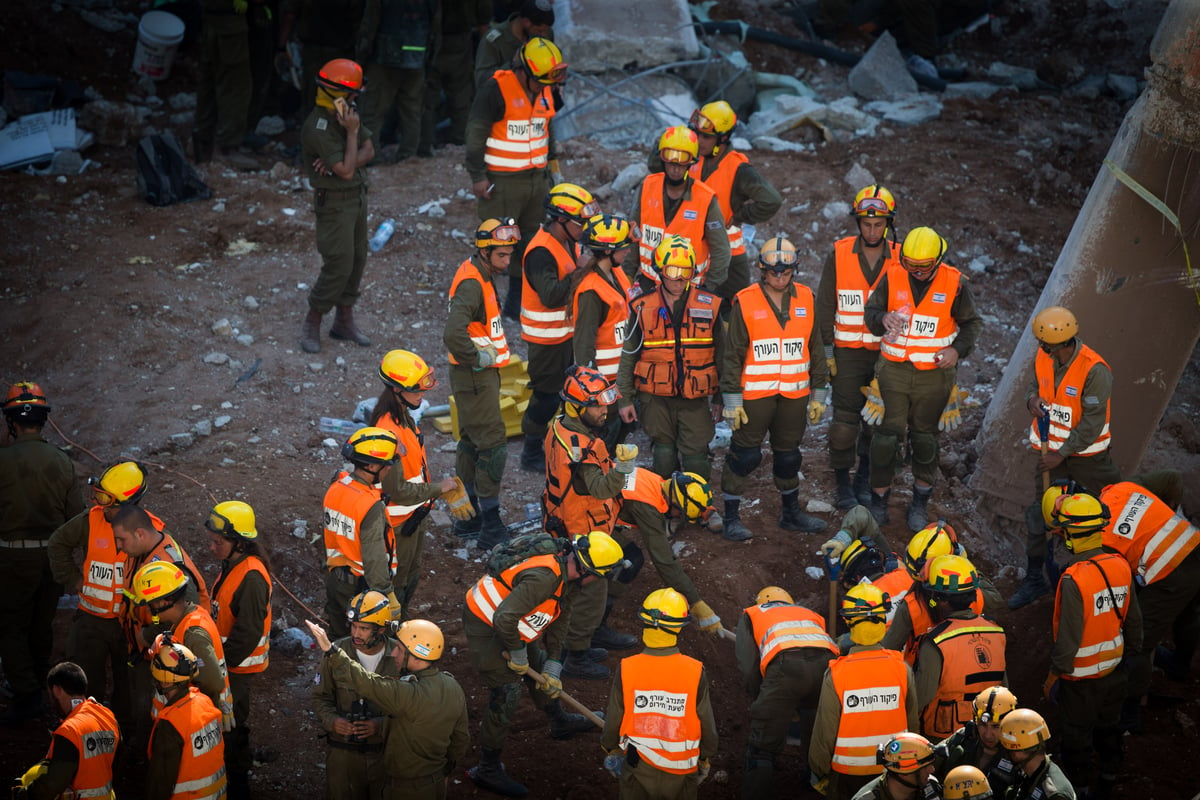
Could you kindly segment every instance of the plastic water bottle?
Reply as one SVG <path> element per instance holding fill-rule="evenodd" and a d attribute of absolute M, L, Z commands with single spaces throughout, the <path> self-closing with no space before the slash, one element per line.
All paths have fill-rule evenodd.
<path fill-rule="evenodd" d="M 377 252 L 381 250 L 392 236 L 395 230 L 395 221 L 390 218 L 383 221 L 369 242 L 369 247 L 372 252 Z"/>
<path fill-rule="evenodd" d="M 324 433 L 334 436 L 339 436 L 344 440 L 357 431 L 365 426 L 365 423 L 356 422 L 351 420 L 327 417 L 321 417 L 319 423 L 319 430 Z"/>
<path fill-rule="evenodd" d="M 904 328 L 902 333 L 895 333 L 887 332 L 883 338 L 888 343 L 895 344 L 903 337 L 907 337 L 913 311 L 912 306 L 906 303 L 899 308 L 892 312 L 905 318 Z"/>

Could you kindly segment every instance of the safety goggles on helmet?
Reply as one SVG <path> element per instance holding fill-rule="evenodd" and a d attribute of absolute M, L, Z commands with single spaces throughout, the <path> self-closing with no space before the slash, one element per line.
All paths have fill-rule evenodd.
<path fill-rule="evenodd" d="M 878 197 L 865 197 L 856 204 L 855 211 L 855 215 L 871 215 L 872 211 L 877 212 L 877 215 L 890 215 L 891 210 L 883 199 Z"/>
<path fill-rule="evenodd" d="M 794 245 L 787 239 L 781 236 L 776 236 L 765 242 L 759 254 L 759 265 L 761 269 L 780 275 L 794 271 L 798 263 L 799 258 Z"/>
<path fill-rule="evenodd" d="M 620 398 L 620 394 L 615 384 L 596 392 L 593 396 L 599 405 L 610 405 L 614 403 Z"/>
<path fill-rule="evenodd" d="M 205 528 L 211 532 L 233 540 L 241 539 L 249 541 L 258 537 L 252 508 L 247 504 L 240 501 L 227 501 L 218 504 L 211 509 L 208 517 L 205 522 Z"/>
<path fill-rule="evenodd" d="M 514 224 L 502 224 L 489 231 L 479 230 L 476 235 L 477 239 L 488 238 L 503 244 L 519 241 L 520 237 L 520 232 L 519 227 Z"/>
<path fill-rule="evenodd" d="M 695 159 L 693 155 L 686 151 L 671 149 L 665 149 L 660 151 L 659 155 L 663 162 L 685 165 L 690 165 Z"/>
<path fill-rule="evenodd" d="M 666 265 L 659 270 L 663 278 L 675 280 L 691 280 L 695 272 L 694 266 L 678 265 Z"/>
<path fill-rule="evenodd" d="M 93 500 L 97 506 L 106 507 L 118 504 L 117 498 L 107 491 L 101 488 L 100 483 L 100 478 L 95 476 L 90 476 L 87 480 L 87 485 L 91 487 Z"/>

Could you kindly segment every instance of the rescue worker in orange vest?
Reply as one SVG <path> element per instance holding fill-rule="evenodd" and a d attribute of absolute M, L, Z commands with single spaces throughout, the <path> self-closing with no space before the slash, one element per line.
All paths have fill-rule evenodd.
<path fill-rule="evenodd" d="M 1048 675 L 1043 687 L 1044 697 L 1059 706 L 1064 770 L 1074 786 L 1091 787 L 1089 797 L 1110 798 L 1123 758 L 1123 744 L 1119 718 L 1127 687 L 1127 671 L 1120 666 L 1126 656 L 1132 660 L 1143 648 L 1142 616 L 1129 564 L 1122 555 L 1103 550 L 1103 531 L 1111 520 L 1110 510 L 1094 496 L 1078 493 L 1058 495 L 1050 514 L 1051 529 L 1064 538 L 1069 557 L 1057 587 L 1053 621 L 1054 638 Z"/>
<path fill-rule="evenodd" d="M 186 800 L 190 798 L 220 798 L 226 796 L 226 779 L 221 714 L 208 697 L 191 683 L 199 668 L 197 657 L 185 646 L 162 636 L 151 652 L 150 669 L 157 692 L 163 696 L 163 707 L 155 720 L 149 739 L 146 784 L 143 796 L 147 800 Z"/>
<path fill-rule="evenodd" d="M 475 234 L 475 253 L 460 265 L 450 287 L 448 314 L 443 334 L 443 342 L 449 352 L 451 389 L 457 408 L 460 434 L 456 457 L 456 474 L 464 483 L 472 504 L 479 506 L 478 520 L 457 520 L 454 525 L 455 534 L 464 538 L 478 534 L 477 546 L 485 551 L 508 537 L 500 515 L 499 494 L 507 456 L 507 434 L 500 408 L 500 368 L 509 363 L 510 354 L 493 279 L 506 271 L 522 236 L 515 220 L 490 218 L 484 221 Z"/>
<path fill-rule="evenodd" d="M 856 793 L 853 800 L 923 800 L 928 797 L 939 797 L 940 786 L 933 776 L 937 760 L 945 753 L 922 735 L 911 732 L 904 732 L 894 735 L 888 742 L 879 744 L 876 754 L 876 762 L 883 767 L 883 772 Z"/>
<path fill-rule="evenodd" d="M 523 44 L 533 36 L 553 39 L 553 28 L 555 17 L 552 0 L 523 0 L 519 2 L 506 2 L 500 5 L 492 4 L 481 4 L 476 0 L 476 17 L 480 22 L 478 33 L 478 46 L 475 53 L 475 71 L 472 82 L 479 88 L 495 71 L 506 67 Z M 512 9 L 512 13 L 491 22 L 490 29 L 487 23 L 494 11 L 501 8 Z"/>
<path fill-rule="evenodd" d="M 596 531 L 577 536 L 556 554 L 534 555 L 512 565 L 494 577 L 489 570 L 467 593 L 463 614 L 463 626 L 471 663 L 490 693 L 480 728 L 481 761 L 467 773 L 478 787 L 507 796 L 520 797 L 529 793 L 525 786 L 508 775 L 499 758 L 520 701 L 522 678 L 526 682 L 535 705 L 549 717 L 551 738 L 564 739 L 595 728 L 583 715 L 563 711 L 558 698 L 562 690 L 562 654 L 570 612 L 580 587 L 603 579 L 623 565 L 621 548 L 607 533 Z M 531 668 L 539 671 L 544 681 L 535 684 L 528 674 Z"/>
<path fill-rule="evenodd" d="M 839 614 L 847 624 L 853 644 L 848 654 L 832 661 L 824 677 L 808 757 L 812 786 L 829 800 L 848 800 L 883 770 L 876 759 L 877 748 L 898 733 L 917 728 L 918 710 L 912 672 L 899 653 L 881 646 L 891 600 L 881 589 L 869 583 L 855 586 L 845 593 Z"/>
<path fill-rule="evenodd" d="M 397 439 L 398 464 L 382 475 L 382 493 L 386 496 L 387 522 L 393 533 L 395 568 L 391 584 L 402 607 L 402 617 L 407 616 L 420 576 L 425 537 L 423 524 L 437 497 L 445 500 L 451 516 L 456 520 L 468 521 L 478 515 L 460 478 L 448 477 L 436 483 L 431 479 L 423 435 L 409 411 L 419 408 L 426 392 L 438 385 L 433 369 L 418 354 L 405 350 L 391 350 L 383 357 L 377 374 L 385 385 L 376 402 L 369 424 L 390 431 Z"/>
<path fill-rule="evenodd" d="M 560 395 L 565 413 L 552 421 L 546 436 L 547 482 L 542 498 L 546 530 L 556 536 L 569 539 L 595 529 L 611 534 L 615 528 L 622 490 L 634 470 L 638 448 L 633 445 L 617 445 L 615 461 L 611 458 L 601 437 L 608 411 L 619 395 L 615 385 L 594 368 L 571 366 Z M 574 605 L 566 641 L 567 652 L 563 666 L 566 676 L 599 680 L 608 679 L 610 670 L 598 662 L 607 656 L 591 649 L 627 649 L 636 645 L 636 638 L 613 629 L 606 623 L 612 608 L 608 581 L 593 581 L 582 587 Z M 640 567 L 644 557 L 630 545 L 628 559 Z"/>
<path fill-rule="evenodd" d="M 1001 744 L 1016 767 L 1016 781 L 1005 793 L 1005 800 L 1076 800 L 1077 795 L 1073 786 L 1057 763 L 1052 762 L 1046 744 L 1050 738 L 1050 733 L 1043 717 L 1032 709 L 1019 708 L 1007 715 L 1001 725 Z"/>
<path fill-rule="evenodd" d="M 352 465 L 351 472 L 339 471 L 327 490 L 323 502 L 325 562 L 326 613 L 334 636 L 348 636 L 349 630 L 344 611 L 353 596 L 365 590 L 378 591 L 389 598 L 393 619 L 400 619 L 402 606 L 394 591 L 392 579 L 395 571 L 395 553 L 394 534 L 387 522 L 386 504 L 382 497 L 382 480 L 398 459 L 396 437 L 392 432 L 378 427 L 364 427 L 350 436 L 341 451 L 341 457 Z"/>
<path fill-rule="evenodd" d="M 521 337 L 527 344 L 529 385 L 532 395 L 522 419 L 522 431 L 525 437 L 520 463 L 523 470 L 539 473 L 545 470 L 544 438 L 548 424 L 558 411 L 562 376 L 574 362 L 572 339 L 574 328 L 568 313 L 577 286 L 584 273 L 578 269 L 581 259 L 580 245 L 584 238 L 584 226 L 590 218 L 600 213 L 591 193 L 576 184 L 560 183 L 551 189 L 544 202 L 547 218 L 525 248 L 522 266 L 525 286 L 520 313 Z"/>
<path fill-rule="evenodd" d="M 711 758 L 718 752 L 718 733 L 711 703 L 708 678 L 702 661 L 682 654 L 677 643 L 679 632 L 690 621 L 687 600 L 674 589 L 662 588 L 648 594 L 639 611 L 644 647 L 642 653 L 623 658 L 614 676 L 600 745 L 607 754 L 603 766 L 619 780 L 619 796 L 625 800 L 640 798 L 697 798 L 698 786 L 708 778 Z"/>
<path fill-rule="evenodd" d="M 517 320 L 521 305 L 521 275 L 523 251 L 536 232 L 542 219 L 542 205 L 558 170 L 551 124 L 557 108 L 552 89 L 563 84 L 567 74 L 567 65 L 559 48 L 549 39 L 536 36 L 528 39 L 513 58 L 512 67 L 498 69 L 479 86 L 469 114 L 466 130 L 465 164 L 481 220 L 514 218 L 521 232 L 520 238 L 511 240 L 516 250 L 505 269 L 509 273 L 508 291 L 503 310 L 506 317 Z"/>
<path fill-rule="evenodd" d="M 148 650 L 158 635 L 164 635 L 186 646 L 198 658 L 198 668 L 192 682 L 209 697 L 222 714 L 222 730 L 229 733 L 233 726 L 233 709 L 224 650 L 217 627 L 208 612 L 185 598 L 188 579 L 178 566 L 162 562 L 152 562 L 143 566 L 130 580 L 130 591 L 138 605 L 147 607 L 152 615 L 153 627 L 147 626 L 141 632 Z M 152 707 L 152 716 L 156 716 L 163 704 L 157 698 Z"/>
<path fill-rule="evenodd" d="M 814 323 L 812 290 L 793 280 L 798 258 L 794 245 L 780 235 L 765 242 L 759 254 L 760 282 L 737 292 L 730 314 L 720 374 L 723 414 L 733 432 L 720 481 L 724 497 L 724 539 L 744 542 L 754 535 L 740 519 L 740 502 L 749 478 L 762 461 L 761 445 L 769 433 L 772 451 L 774 484 L 781 496 L 780 528 L 814 534 L 826 529 L 825 521 L 801 511 L 799 503 L 799 473 L 802 462 L 800 447 L 807 423 L 817 423 L 825 409 L 827 373 L 820 330 Z"/>
<path fill-rule="evenodd" d="M 653 444 L 652 470 L 665 478 L 681 468 L 708 481 L 712 475 L 707 451 L 721 411 L 711 403 L 719 388 L 717 368 L 720 358 L 722 326 L 718 317 L 723 306 L 720 297 L 691 287 L 690 280 L 695 271 L 695 252 L 684 237 L 670 235 L 655 249 L 654 266 L 661 279 L 657 288 L 633 301 L 616 383 L 622 394 L 617 409 L 623 423 L 631 425 L 639 420 Z M 709 519 L 714 527 L 719 519 Z"/>
<path fill-rule="evenodd" d="M 84 510 L 73 464 L 68 454 L 45 441 L 41 434 L 51 410 L 43 389 L 36 383 L 24 381 L 11 385 L 2 407 L 10 442 L 0 450 L 0 584 L 0 659 L 14 696 L 5 715 L 0 720 L 2 724 L 19 724 L 43 711 L 42 681 L 48 670 L 53 636 L 53 620 L 63 587 L 55 581 L 47 553 L 48 540 L 58 528 Z"/>
<path fill-rule="evenodd" d="M 664 171 L 651 173 L 642 182 L 633 200 L 634 220 L 640 231 L 638 262 L 625 263 L 624 269 L 631 280 L 636 279 L 644 294 L 649 294 L 660 280 L 653 263 L 655 249 L 670 235 L 679 235 L 689 240 L 696 253 L 696 272 L 691 282 L 713 293 L 733 297 L 732 285 L 727 288 L 729 274 L 730 246 L 725 217 L 715 191 L 690 172 L 698 160 L 699 146 L 696 133 L 684 126 L 674 126 L 666 129 L 659 139 L 657 149 Z"/>
<path fill-rule="evenodd" d="M 591 257 L 580 273 L 579 281 L 572 301 L 569 319 L 574 329 L 572 343 L 575 364 L 593 366 L 608 380 L 615 382 L 628 333 L 630 301 L 636 296 L 637 288 L 632 285 L 620 266 L 627 259 L 632 240 L 632 229 L 628 221 L 618 215 L 597 215 L 588 220 L 584 227 L 584 246 L 591 251 Z M 614 413 L 606 424 L 602 436 L 610 451 L 624 436 L 622 418 Z"/>
<path fill-rule="evenodd" d="M 25 773 L 13 789 L 13 800 L 48 800 L 60 797 L 91 798 L 98 800 L 114 800 L 113 781 L 113 764 L 117 750 L 121 745 L 120 729 L 112 711 L 88 695 L 88 679 L 82 668 L 71 662 L 61 662 L 50 669 L 46 683 L 53 711 L 63 719 L 54 733 L 45 758 Z"/>
<path fill-rule="evenodd" d="M 869 333 L 883 338 L 876 376 L 862 392 L 867 397 L 861 415 L 873 429 L 870 457 L 871 511 L 880 525 L 887 523 L 891 482 L 901 467 L 900 450 L 906 433 L 912 454 L 913 481 L 912 500 L 905 517 L 910 530 L 917 533 L 929 523 L 927 506 L 939 468 L 938 430 L 954 430 L 961 422 L 960 402 L 964 395 L 956 389 L 956 365 L 973 351 L 983 324 L 965 276 L 944 261 L 949 246 L 932 228 L 920 227 L 908 232 L 901 247 L 900 264 L 890 263 L 866 304 L 864 318 Z"/>
<path fill-rule="evenodd" d="M 757 593 L 754 605 L 745 609 L 737 627 L 736 656 L 744 687 L 754 700 L 750 709 L 750 725 L 741 795 L 746 800 L 779 796 L 775 783 L 775 758 L 783 751 L 793 714 L 800 710 L 803 742 L 810 742 L 812 722 L 829 662 L 839 655 L 838 647 L 827 633 L 825 622 L 818 614 L 796 603 L 787 591 L 777 586 L 767 586 Z"/>
<path fill-rule="evenodd" d="M 1042 498 L 1047 473 L 1050 481 L 1069 479 L 1094 491 L 1121 481 L 1122 477 L 1111 455 L 1109 423 L 1113 376 L 1109 365 L 1099 354 L 1079 339 L 1077 319 L 1071 311 L 1061 306 L 1053 306 L 1036 313 L 1030 327 L 1039 347 L 1034 360 L 1034 374 L 1026 394 L 1027 408 L 1032 417 L 1029 438 L 1031 449 L 1040 454 L 1034 476 L 1035 497 Z M 1026 544 L 1027 568 L 1025 579 L 1009 601 L 1009 608 L 1019 608 L 1054 590 L 1044 571 L 1047 552 L 1047 532 L 1037 501 L 1026 510 L 1027 539 Z"/>
<path fill-rule="evenodd" d="M 857 229 L 856 235 L 839 239 L 824 262 L 816 297 L 816 313 L 831 381 L 833 411 L 828 433 L 830 462 L 835 474 L 837 509 L 848 509 L 858 504 L 870 506 L 870 454 L 871 428 L 860 418 L 865 399 L 862 391 L 875 377 L 881 338 L 868 331 L 864 319 L 865 305 L 888 267 L 899 264 L 900 248 L 896 240 L 895 221 L 895 200 L 891 191 L 878 184 L 870 184 L 857 193 L 851 213 Z M 857 454 L 857 463 L 852 482 L 849 470 L 854 466 Z"/>
<path fill-rule="evenodd" d="M 103 699 L 108 669 L 111 664 L 112 695 L 111 705 L 127 735 L 132 733 L 134 726 L 130 698 L 129 648 L 122 622 L 122 611 L 126 554 L 117 548 L 111 522 L 124 504 L 138 505 L 147 489 L 146 473 L 138 463 L 129 461 L 114 464 L 88 480 L 93 507 L 69 520 L 50 536 L 47 550 L 54 579 L 68 593 L 79 594 L 79 606 L 72 619 L 66 642 L 66 658 L 81 667 L 98 695 Z M 152 526 L 161 531 L 165 523 L 151 513 Z M 82 554 L 82 566 L 76 564 L 77 554 Z"/>
<path fill-rule="evenodd" d="M 883 647 L 901 651 L 910 665 L 914 663 L 921 638 L 934 626 L 935 620 L 931 613 L 930 596 L 926 587 L 927 565 L 937 556 L 948 555 L 967 556 L 966 549 L 959 542 L 954 529 L 943 520 L 929 525 L 911 538 L 905 552 L 904 566 L 910 580 L 902 602 L 894 601 L 895 611 L 883 640 Z M 988 578 L 976 570 L 969 606 L 976 614 L 993 613 L 1002 605 L 1002 597 Z"/>
<path fill-rule="evenodd" d="M 234 716 L 234 728 L 226 737 L 226 757 L 229 800 L 249 797 L 248 774 L 253 761 L 249 738 L 250 691 L 254 677 L 268 668 L 272 617 L 272 582 L 268 552 L 258 534 L 253 508 L 243 501 L 227 501 L 214 505 L 204 523 L 209 533 L 209 550 L 221 563 L 220 572 L 212 587 L 214 620 L 224 649 Z"/>
<path fill-rule="evenodd" d="M 1008 688 L 1001 686 L 992 686 L 978 693 L 972 701 L 972 719 L 968 721 L 943 743 L 947 754 L 945 762 L 938 770 L 944 784 L 953 770 L 969 766 L 979 769 L 986 775 L 991 786 L 1000 797 L 1016 778 L 1014 765 L 1001 744 L 1001 725 L 1005 717 L 1017 707 L 1017 698 Z"/>
<path fill-rule="evenodd" d="M 922 711 L 922 732 L 932 741 L 944 740 L 973 718 L 972 699 L 987 687 L 1007 683 L 1005 650 L 1006 636 L 1003 628 L 992 620 L 977 613 L 971 606 L 976 600 L 977 575 L 972 562 L 960 555 L 941 555 L 929 560 L 923 581 L 924 595 L 933 613 L 933 625 L 920 639 L 914 670 L 918 706 Z"/>

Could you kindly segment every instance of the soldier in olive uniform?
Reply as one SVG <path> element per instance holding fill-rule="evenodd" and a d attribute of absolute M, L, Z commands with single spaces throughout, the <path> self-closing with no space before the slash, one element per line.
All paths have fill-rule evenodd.
<path fill-rule="evenodd" d="M 533 37 L 553 38 L 552 30 L 555 20 L 552 0 L 524 0 L 519 10 L 511 14 L 502 21 L 493 23 L 490 29 L 481 39 L 475 54 L 475 66 L 474 81 L 476 88 L 481 88 L 497 69 L 508 69 L 514 56 L 524 43 Z"/>
<path fill-rule="evenodd" d="M 0 660 L 15 695 L 3 722 L 14 725 L 37 715 L 42 707 L 42 677 L 48 672 L 52 635 L 52 622 L 62 589 L 52 575 L 47 554 L 47 540 L 56 529 L 83 509 L 71 458 L 44 440 L 41 434 L 51 408 L 39 384 L 22 381 L 12 386 L 2 406 L 11 444 L 0 450 L 0 535 Z"/>
<path fill-rule="evenodd" d="M 352 103 L 363 89 L 362 68 L 353 61 L 338 59 L 325 64 L 318 76 L 316 106 L 305 122 L 301 131 L 302 165 L 315 190 L 317 247 L 322 259 L 321 272 L 310 293 L 308 313 L 302 327 L 300 346 L 306 353 L 320 352 L 320 328 L 323 316 L 336 305 L 336 318 L 329 332 L 331 338 L 351 341 L 367 347 L 372 343 L 356 326 L 353 313 L 367 256 L 367 180 L 365 167 L 375 156 L 370 130 L 360 124 L 358 113 Z"/>
<path fill-rule="evenodd" d="M 444 92 L 450 123 L 444 141 L 454 145 L 465 145 L 466 124 L 475 89 L 473 32 L 477 28 L 485 27 L 490 14 L 490 5 L 484 0 L 442 0 L 441 44 L 427 69 L 420 142 L 416 153 L 421 156 L 431 156 L 435 140 L 435 130 L 439 121 L 439 106 Z"/>
<path fill-rule="evenodd" d="M 280 22 L 276 43 L 277 61 L 287 57 L 286 52 L 287 44 L 294 34 L 301 46 L 301 100 L 298 117 L 305 120 L 312 111 L 316 95 L 316 80 L 321 67 L 332 60 L 354 58 L 357 29 L 363 17 L 366 0 L 282 0 L 280 7 Z"/>
<path fill-rule="evenodd" d="M 244 169 L 255 169 L 258 162 L 239 151 L 245 137 L 253 90 L 250 60 L 249 31 L 246 18 L 248 6 L 244 0 L 203 0 L 203 17 L 200 58 L 200 76 L 197 88 L 196 109 L 193 137 L 193 156 L 197 162 L 209 161 L 213 155 L 215 145 L 222 159 L 233 166 Z"/>

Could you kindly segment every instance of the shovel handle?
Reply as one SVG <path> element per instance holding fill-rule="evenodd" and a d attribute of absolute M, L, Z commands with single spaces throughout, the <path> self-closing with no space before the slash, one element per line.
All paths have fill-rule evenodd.
<path fill-rule="evenodd" d="M 560 692 L 560 698 L 573 708 L 581 713 L 590 721 L 598 727 L 603 730 L 604 726 L 604 720 L 587 707 L 565 691 Z M 531 678 L 540 684 L 546 682 L 541 674 L 530 667 L 526 674 Z"/>

